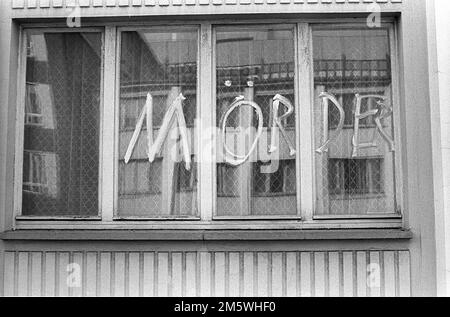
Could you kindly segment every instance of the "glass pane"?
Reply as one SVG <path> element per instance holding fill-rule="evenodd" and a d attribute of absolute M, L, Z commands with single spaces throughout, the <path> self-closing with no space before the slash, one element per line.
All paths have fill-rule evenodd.
<path fill-rule="evenodd" d="M 255 27 L 221 27 L 216 30 L 217 98 L 216 103 L 217 115 L 217 125 L 220 131 L 218 139 L 217 188 L 217 212 L 219 216 L 292 216 L 297 214 L 296 179 L 296 161 L 295 146 L 296 142 L 295 123 L 295 69 L 294 28 L 290 26 L 259 26 Z M 290 106 L 292 113 L 287 113 Z"/>
<path fill-rule="evenodd" d="M 23 201 L 22 214 L 26 216 L 98 216 L 99 140 L 99 129 L 102 55 L 102 33 L 37 33 L 28 34 L 24 145 L 23 188 Z"/>
<path fill-rule="evenodd" d="M 119 199 L 118 212 L 121 217 L 178 217 L 197 216 L 197 179 L 196 156 L 194 152 L 194 127 L 197 103 L 197 29 L 172 29 L 163 30 L 147 30 L 127 32 L 122 33 L 120 76 L 120 120 L 119 143 Z M 155 149 L 153 159 L 149 158 L 150 147 Z M 136 143 L 132 144 L 134 135 Z M 188 164 L 187 156 L 192 163 Z M 127 161 L 127 153 L 131 154 Z M 188 146 L 183 145 L 184 139 Z"/>
<path fill-rule="evenodd" d="M 322 29 L 313 30 L 314 56 L 314 82 L 315 94 L 314 117 L 316 160 L 316 215 L 363 215 L 394 214 L 397 209 L 395 197 L 394 146 L 393 112 L 398 110 L 391 100 L 392 85 L 390 57 L 389 34 L 387 29 L 342 28 Z M 324 145 L 330 140 L 328 146 Z"/>

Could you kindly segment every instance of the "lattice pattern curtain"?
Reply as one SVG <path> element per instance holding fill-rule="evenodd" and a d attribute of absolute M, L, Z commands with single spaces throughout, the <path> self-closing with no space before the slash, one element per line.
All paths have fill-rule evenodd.
<path fill-rule="evenodd" d="M 316 153 L 316 215 L 373 215 L 394 214 L 398 209 L 395 197 L 395 174 L 394 165 L 395 155 L 377 130 L 373 115 L 359 120 L 358 143 L 374 142 L 375 146 L 357 150 L 353 156 L 355 132 L 356 94 L 363 96 L 372 95 L 384 97 L 386 105 L 398 111 L 397 105 L 392 104 L 392 84 L 390 58 L 389 31 L 384 28 L 376 29 L 354 28 L 350 29 L 344 28 L 317 28 L 313 33 L 314 57 L 314 79 L 315 95 L 314 114 L 315 142 L 316 148 L 320 147 L 326 136 L 332 136 L 337 132 L 340 117 L 338 109 L 329 103 L 326 113 L 320 95 L 324 92 L 332 94 L 343 108 L 345 116 L 344 125 L 337 138 L 330 143 L 329 151 L 325 153 Z M 378 110 L 380 98 L 367 98 L 361 102 L 361 113 Z M 381 121 L 387 134 L 394 138 L 393 115 Z M 329 127 L 325 132 L 324 126 Z M 327 124 L 322 124 L 325 119 Z"/>
<path fill-rule="evenodd" d="M 216 109 L 217 126 L 222 130 L 225 117 L 236 97 L 242 96 L 247 101 L 256 102 L 262 113 L 263 132 L 257 143 L 257 148 L 248 160 L 237 166 L 230 165 L 223 150 L 222 137 L 218 141 L 217 189 L 218 187 L 217 208 L 218 216 L 295 216 L 297 212 L 296 183 L 296 155 L 292 156 L 286 143 L 281 137 L 277 140 L 279 144 L 279 150 L 269 155 L 270 134 L 274 115 L 273 98 L 278 94 L 282 95 L 295 106 L 295 65 L 294 28 L 288 25 L 282 26 L 235 27 L 217 27 L 216 54 L 217 92 Z M 255 109 L 247 105 L 235 109 L 225 120 L 225 142 L 234 154 L 242 156 L 249 152 L 257 134 L 259 119 Z M 296 117 L 294 113 L 282 121 L 289 138 L 295 145 Z M 280 107 L 278 115 L 282 115 L 286 109 Z"/>
<path fill-rule="evenodd" d="M 197 179 L 196 156 L 194 152 L 194 123 L 196 117 L 197 97 L 197 29 L 179 28 L 168 30 L 149 30 L 122 33 L 120 80 L 119 175 L 119 197 L 118 212 L 120 217 L 191 217 L 197 215 Z M 174 118 L 169 125 L 170 132 L 154 162 L 148 162 L 147 129 L 144 125 L 130 161 L 127 165 L 124 159 L 140 116 L 146 104 L 149 92 L 152 96 L 153 134 L 154 140 L 162 132 L 161 126 L 168 110 L 181 93 L 186 98 L 183 102 L 182 107 L 188 131 L 190 151 L 193 165 L 189 171 L 181 157 L 180 135 L 179 126 Z"/>
<path fill-rule="evenodd" d="M 100 33 L 35 33 L 29 35 L 27 58 L 25 122 L 24 148 L 23 191 L 22 214 L 26 216 L 98 216 L 99 138 L 100 93 L 102 54 L 102 38 Z"/>

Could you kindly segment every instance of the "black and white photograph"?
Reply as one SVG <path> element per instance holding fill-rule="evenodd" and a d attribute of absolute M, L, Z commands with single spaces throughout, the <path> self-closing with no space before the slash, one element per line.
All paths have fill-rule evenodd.
<path fill-rule="evenodd" d="M 298 298 L 450 297 L 450 0 L 0 0 L 0 297 L 141 297 L 168 313 L 207 315 L 241 312 L 282 313 L 302 302 Z"/>

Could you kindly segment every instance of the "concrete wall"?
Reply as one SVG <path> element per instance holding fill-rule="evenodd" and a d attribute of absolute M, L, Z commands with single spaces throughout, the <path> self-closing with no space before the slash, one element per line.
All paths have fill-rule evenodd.
<path fill-rule="evenodd" d="M 428 1 L 428 34 L 430 78 L 431 115 L 433 130 L 433 152 L 435 176 L 436 226 L 436 241 L 438 294 L 444 296 L 450 296 L 450 33 L 448 29 L 448 17 L 450 13 L 450 2 L 442 0 Z"/>

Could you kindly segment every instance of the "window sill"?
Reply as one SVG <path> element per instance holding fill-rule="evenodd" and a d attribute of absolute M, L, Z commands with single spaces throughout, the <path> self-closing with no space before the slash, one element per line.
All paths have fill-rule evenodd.
<path fill-rule="evenodd" d="M 72 216 L 58 216 L 60 217 L 54 216 L 16 216 L 16 221 L 34 222 L 41 221 L 69 221 L 67 222 L 74 221 L 83 221 L 88 222 L 101 221 L 102 219 L 103 218 L 97 216 L 92 217 Z"/>
<path fill-rule="evenodd" d="M 87 231 L 91 230 L 96 231 L 136 231 L 140 232 L 147 231 L 176 231 L 197 232 L 228 231 L 232 230 L 241 231 L 285 231 L 338 230 L 398 230 L 404 228 L 403 219 L 359 219 L 353 220 L 345 219 L 341 219 L 302 221 L 298 219 L 264 219 L 257 218 L 250 221 L 247 219 L 216 219 L 209 221 L 203 221 L 188 219 L 181 221 L 177 221 L 164 219 L 154 220 L 139 220 L 129 219 L 126 221 L 122 220 L 104 221 L 87 221 L 72 219 L 71 221 L 57 220 L 17 220 L 13 229 L 17 231 L 28 230 L 45 230 L 52 231 L 56 230 L 67 231 Z"/>
<path fill-rule="evenodd" d="M 393 214 L 377 214 L 373 213 L 375 214 L 351 215 L 316 215 L 312 218 L 315 220 L 350 220 L 377 219 L 386 219 L 386 220 L 390 219 L 394 220 L 397 219 L 401 220 L 403 216 L 399 213 Z"/>
<path fill-rule="evenodd" d="M 412 239 L 413 235 L 410 230 L 394 229 L 369 229 L 365 230 L 357 229 L 343 229 L 337 230 L 332 230 L 25 230 L 11 231 L 0 233 L 0 240 L 9 241 L 286 241 L 327 240 L 407 240 Z"/>

